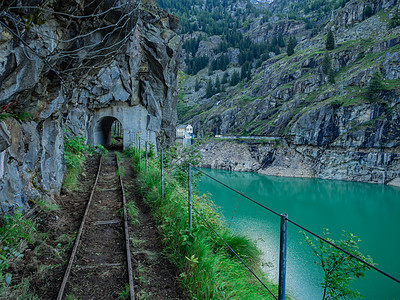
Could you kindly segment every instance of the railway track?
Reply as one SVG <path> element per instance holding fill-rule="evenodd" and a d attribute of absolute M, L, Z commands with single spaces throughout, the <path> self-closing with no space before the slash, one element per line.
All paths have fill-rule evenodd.
<path fill-rule="evenodd" d="M 100 159 L 97 174 L 75 242 L 59 291 L 57 300 L 70 298 L 75 299 L 116 299 L 123 293 L 130 296 L 127 298 L 133 300 L 135 297 L 134 293 L 133 276 L 129 243 L 128 220 L 124 187 L 117 156 L 110 153 L 105 157 Z"/>

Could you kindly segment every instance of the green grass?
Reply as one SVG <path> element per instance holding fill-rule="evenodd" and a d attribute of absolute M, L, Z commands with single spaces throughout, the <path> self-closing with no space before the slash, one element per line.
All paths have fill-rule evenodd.
<path fill-rule="evenodd" d="M 179 280 L 184 290 L 194 299 L 223 299 L 221 293 L 228 299 L 272 299 L 270 295 L 229 250 L 197 214 L 193 211 L 193 229 L 189 231 L 188 224 L 187 199 L 183 197 L 188 192 L 180 186 L 175 178 L 168 175 L 166 169 L 165 195 L 163 200 L 160 196 L 160 179 L 159 158 L 150 160 L 148 173 L 146 174 L 143 167 L 139 168 L 137 156 L 131 155 L 138 174 L 138 184 L 146 202 L 151 208 L 159 229 L 163 238 L 164 254 L 175 264 L 179 271 Z M 252 267 L 255 271 L 272 290 L 277 294 L 277 287 L 268 282 L 261 270 L 260 259 L 260 253 L 254 242 L 243 236 L 232 234 L 220 218 L 212 201 L 205 196 L 194 195 L 193 202 L 195 207 L 216 230 L 220 234 L 225 237 L 231 246 L 239 252 L 243 260 Z M 134 154 L 134 150 L 129 153 Z"/>
<path fill-rule="evenodd" d="M 36 201 L 33 202 L 40 208 L 41 211 L 47 212 L 46 213 L 60 210 L 60 209 L 59 205 L 55 204 L 56 203 L 51 203 L 47 201 L 40 199 Z"/>
<path fill-rule="evenodd" d="M 127 213 L 128 215 L 130 224 L 135 225 L 133 224 L 138 224 L 140 223 L 138 218 L 139 212 L 138 208 L 135 205 L 133 201 L 128 201 L 126 204 Z"/>
<path fill-rule="evenodd" d="M 124 288 L 121 292 L 118 293 L 118 299 L 125 300 L 125 299 L 129 299 L 130 292 L 129 290 L 129 286 L 127 283 Z"/>

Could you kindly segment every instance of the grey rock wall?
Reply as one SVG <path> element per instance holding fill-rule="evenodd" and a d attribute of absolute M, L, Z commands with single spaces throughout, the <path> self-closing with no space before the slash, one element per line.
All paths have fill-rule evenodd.
<path fill-rule="evenodd" d="M 174 31 L 177 25 L 176 18 L 150 4 L 142 4 L 139 10 L 140 18 L 134 16 L 126 32 L 132 32 L 130 36 L 112 57 L 104 55 L 101 60 L 85 61 L 85 53 L 81 52 L 81 60 L 69 62 L 74 66 L 84 63 L 89 63 L 89 68 L 81 69 L 75 73 L 66 68 L 63 72 L 56 71 L 69 67 L 63 56 L 49 55 L 47 51 L 65 51 L 73 49 L 77 44 L 57 43 L 56 39 L 70 37 L 76 35 L 75 28 L 92 30 L 95 25 L 83 19 L 65 32 L 68 22 L 65 18 L 49 14 L 43 24 L 35 23 L 29 28 L 19 28 L 21 35 L 19 39 L 4 26 L 0 26 L 0 198 L 1 210 L 7 212 L 17 208 L 26 209 L 29 205 L 29 201 L 41 198 L 50 200 L 60 192 L 66 167 L 64 157 L 64 134 L 80 135 L 93 142 L 96 128 L 101 117 L 107 116 L 114 117 L 113 112 L 124 108 L 122 118 L 129 119 L 131 128 L 126 128 L 127 136 L 133 140 L 133 130 L 139 131 L 135 124 L 139 124 L 143 136 L 155 143 L 169 143 L 175 139 L 176 111 L 176 81 L 181 45 L 181 40 Z M 79 41 L 81 46 L 103 38 L 108 33 L 104 31 L 93 34 Z M 1 14 L 1 21 L 10 28 L 16 30 L 8 15 Z M 105 22 L 111 22 L 110 18 L 117 18 L 123 11 L 116 10 L 105 17 Z M 58 10 L 64 7 L 54 0 L 47 9 Z M 108 35 L 116 44 L 121 35 Z M 11 11 L 5 10 L 15 18 L 19 17 Z M 35 54 L 48 58 L 46 62 Z M 37 51 L 33 52 L 27 48 L 26 44 Z M 49 5 L 41 1 L 39 5 Z"/>

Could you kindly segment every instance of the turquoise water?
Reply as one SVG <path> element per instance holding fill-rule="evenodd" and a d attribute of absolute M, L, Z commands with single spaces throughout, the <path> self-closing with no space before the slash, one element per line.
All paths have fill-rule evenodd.
<path fill-rule="evenodd" d="M 346 230 L 360 237 L 362 241 L 359 245 L 363 254 L 371 256 L 378 267 L 396 278 L 400 278 L 400 188 L 363 183 L 328 180 L 266 176 L 252 173 L 201 169 L 206 173 L 220 180 L 279 213 L 287 213 L 290 219 L 321 235 L 323 228 L 328 228 L 333 239 L 341 238 L 342 230 Z M 219 207 L 228 226 L 234 212 L 231 227 L 234 231 L 241 232 L 256 240 L 263 253 L 264 269 L 275 283 L 278 276 L 279 230 L 280 218 L 245 199 L 203 175 L 198 187 L 198 193 L 211 193 L 213 202 Z M 308 246 L 301 243 L 304 239 L 298 227 L 288 224 L 288 242 L 287 293 L 298 299 L 322 299 L 322 290 L 320 283 L 323 277 L 321 267 L 314 264 L 314 258 Z M 400 284 L 394 282 L 377 272 L 371 270 L 366 273 L 365 278 L 357 279 L 353 286 L 368 299 L 400 299 Z"/>

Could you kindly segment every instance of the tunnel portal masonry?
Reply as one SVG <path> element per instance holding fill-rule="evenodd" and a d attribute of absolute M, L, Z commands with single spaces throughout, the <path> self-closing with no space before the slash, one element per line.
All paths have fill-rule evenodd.
<path fill-rule="evenodd" d="M 136 106 L 130 106 L 125 103 L 121 103 L 121 104 L 99 109 L 95 111 L 93 118 L 91 133 L 88 138 L 88 143 L 94 145 L 101 144 L 99 145 L 108 146 L 111 142 L 111 128 L 114 121 L 118 121 L 121 123 L 123 136 L 123 147 L 124 149 L 130 145 L 138 146 L 139 138 L 142 147 L 146 141 L 153 143 L 156 147 L 156 131 L 150 130 L 148 129 L 148 125 L 150 117 L 147 110 L 140 105 Z"/>

